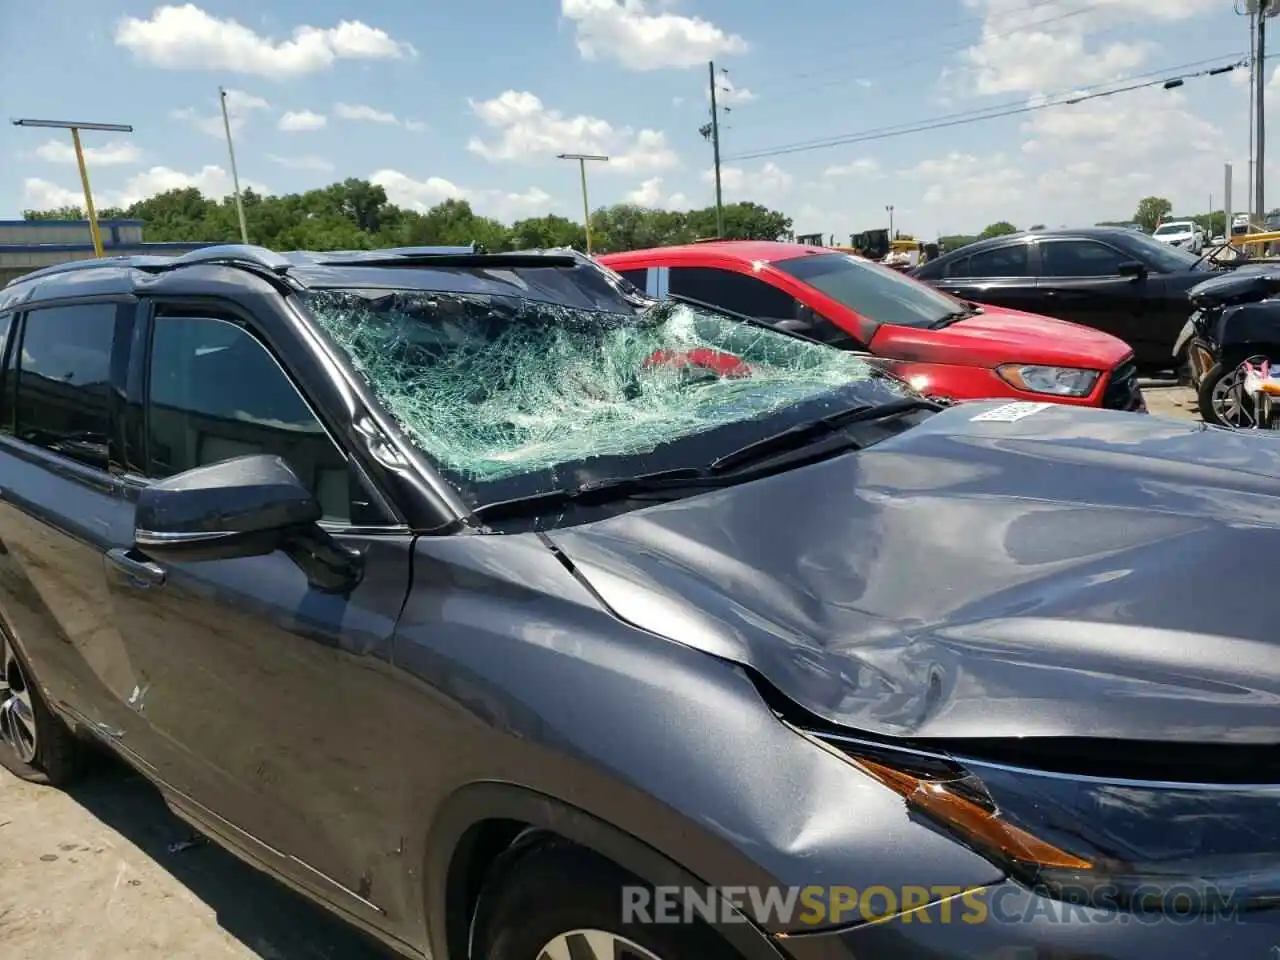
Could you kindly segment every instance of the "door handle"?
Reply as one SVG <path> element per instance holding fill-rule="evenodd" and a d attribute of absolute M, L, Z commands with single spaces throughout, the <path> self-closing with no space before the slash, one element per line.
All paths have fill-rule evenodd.
<path fill-rule="evenodd" d="M 134 582 L 144 586 L 162 586 L 166 579 L 166 571 L 156 563 L 135 557 L 130 549 L 115 548 L 108 551 L 106 555 L 107 562 L 124 573 Z"/>

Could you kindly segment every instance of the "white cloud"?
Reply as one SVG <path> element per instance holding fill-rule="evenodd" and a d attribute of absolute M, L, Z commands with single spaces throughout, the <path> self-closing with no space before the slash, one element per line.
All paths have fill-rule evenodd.
<path fill-rule="evenodd" d="M 301 156 L 284 156 L 268 153 L 268 157 L 272 162 L 289 169 L 304 171 L 328 173 L 334 171 L 334 164 L 321 157 L 305 155 Z"/>
<path fill-rule="evenodd" d="M 767 162 L 762 166 L 751 171 L 738 167 L 721 165 L 721 181 L 722 193 L 727 201 L 751 201 L 763 203 L 775 202 L 790 192 L 793 184 L 793 176 L 772 162 Z M 714 168 L 703 171 L 702 178 L 707 183 L 714 183 Z"/>
<path fill-rule="evenodd" d="M 206 165 L 197 172 L 189 174 L 162 166 L 155 166 L 128 178 L 120 189 L 94 190 L 95 205 L 99 208 L 124 207 L 166 191 L 195 187 L 203 194 L 214 199 L 221 199 L 233 192 L 233 183 L 229 174 L 219 165 Z M 48 209 L 63 206 L 83 206 L 83 195 L 79 189 L 73 189 L 38 178 L 29 178 L 24 181 L 24 202 L 29 209 Z M 265 194 L 271 191 L 266 185 L 241 179 L 241 187 Z"/>
<path fill-rule="evenodd" d="M 238 131 L 255 111 L 264 111 L 270 109 L 270 104 L 263 98 L 235 89 L 226 89 L 227 119 L 233 131 Z M 189 123 L 197 129 L 211 136 L 220 137 L 225 136 L 224 123 L 220 104 L 215 96 L 213 112 L 203 113 L 195 108 L 182 108 L 170 112 L 173 118 Z"/>
<path fill-rule="evenodd" d="M 323 115 L 307 110 L 288 111 L 281 116 L 278 122 L 279 130 L 290 132 L 313 131 L 323 128 L 327 123 L 327 118 Z"/>
<path fill-rule="evenodd" d="M 386 32 L 357 21 L 342 20 L 332 28 L 296 27 L 290 40 L 277 41 L 261 35 L 234 20 L 214 17 L 194 4 L 158 6 L 147 20 L 127 16 L 117 23 L 114 43 L 131 51 L 137 61 L 158 68 L 218 70 L 277 78 L 295 77 L 327 69 L 337 60 L 375 60 L 398 59 L 416 54 L 411 45 L 394 40 Z"/>
<path fill-rule="evenodd" d="M 455 199 L 468 201 L 476 213 L 506 221 L 546 214 L 554 205 L 553 197 L 536 186 L 520 192 L 508 192 L 491 189 L 468 189 L 438 176 L 419 180 L 393 169 L 382 169 L 371 174 L 368 179 L 371 183 L 382 186 L 392 203 L 423 212 L 447 200 Z"/>
<path fill-rule="evenodd" d="M 339 102 L 334 105 L 334 115 L 340 119 L 361 122 L 370 122 L 391 125 L 397 125 L 401 122 L 393 113 L 362 104 L 350 104 Z"/>
<path fill-rule="evenodd" d="M 705 19 L 666 12 L 649 12 L 644 0 L 561 0 L 561 15 L 575 25 L 577 49 L 587 61 L 612 60 L 629 70 L 640 71 L 701 66 L 714 57 L 747 52 L 749 45 L 741 36 L 728 33 Z"/>
<path fill-rule="evenodd" d="M 422 132 L 427 129 L 427 125 L 425 122 L 414 120 L 406 120 L 403 125 L 405 129 L 411 132 Z"/>
<path fill-rule="evenodd" d="M 644 181 L 637 187 L 625 195 L 626 202 L 650 209 L 667 210 L 678 210 L 687 209 L 689 205 L 687 197 L 683 193 L 677 192 L 669 194 L 664 194 L 664 181 L 662 177 L 653 177 Z"/>
<path fill-rule="evenodd" d="M 1038 92 L 1100 83 L 1134 71 L 1158 48 L 1150 41 L 1091 43 L 1089 39 L 1104 30 L 1132 24 L 1140 27 L 1179 21 L 1221 9 L 1220 0 L 1168 0 L 1154 5 L 1141 0 L 1099 0 L 1083 5 L 1071 0 L 1053 0 L 1029 5 L 1025 0 L 970 0 L 984 17 L 980 41 L 963 52 L 959 74 L 947 69 L 943 74 L 980 95 Z"/>
<path fill-rule="evenodd" d="M 823 176 L 827 178 L 855 178 L 866 179 L 877 178 L 883 175 L 879 162 L 873 158 L 863 157 L 851 161 L 847 163 L 829 166 L 823 172 Z"/>
<path fill-rule="evenodd" d="M 87 164 L 95 167 L 133 164 L 139 161 L 142 155 L 140 150 L 135 145 L 124 140 L 114 140 L 100 146 L 85 145 L 82 149 Z M 52 139 L 43 144 L 34 151 L 36 157 L 51 163 L 66 164 L 73 164 L 77 162 L 75 152 L 71 143 L 61 139 Z"/>
<path fill-rule="evenodd" d="M 1005 210 L 1022 199 L 1024 175 L 1022 171 L 1010 165 L 1002 154 L 987 158 L 954 151 L 941 157 L 922 161 L 905 172 L 904 179 L 920 181 L 923 185 L 922 201 L 926 205 L 945 206 L 948 210 L 975 212 Z M 1006 215 L 1002 212 L 992 219 L 1002 219 Z"/>
<path fill-rule="evenodd" d="M 628 127 L 616 128 L 603 119 L 582 115 L 567 117 L 559 111 L 547 108 L 533 93 L 508 90 L 491 100 L 470 102 L 473 112 L 489 127 L 499 134 L 495 144 L 473 137 L 468 144 L 468 150 L 492 161 L 506 162 L 547 160 L 562 152 L 609 155 L 609 163 L 599 165 L 613 171 L 642 173 L 669 170 L 679 165 L 679 159 L 661 131 L 643 129 L 637 132 Z"/>

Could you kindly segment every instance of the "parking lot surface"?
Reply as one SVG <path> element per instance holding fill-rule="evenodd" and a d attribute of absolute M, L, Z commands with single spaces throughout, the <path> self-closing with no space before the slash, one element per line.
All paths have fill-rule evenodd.
<path fill-rule="evenodd" d="M 170 814 L 149 784 L 105 759 L 83 784 L 68 793 L 22 783 L 0 768 L 0 920 L 0 960 L 240 960 L 385 960 L 386 954 L 325 913 L 213 845 L 202 842 Z M 1186 388 L 1157 388 L 1146 391 L 1149 408 L 1154 415 L 1195 419 L 1194 396 Z"/>

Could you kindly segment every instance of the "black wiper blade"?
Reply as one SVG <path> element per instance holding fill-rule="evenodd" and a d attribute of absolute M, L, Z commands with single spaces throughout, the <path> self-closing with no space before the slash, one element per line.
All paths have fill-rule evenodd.
<path fill-rule="evenodd" d="M 943 409 L 943 405 L 921 397 L 912 397 L 880 404 L 854 407 L 813 420 L 800 423 L 778 433 L 757 440 L 712 461 L 708 469 L 711 474 L 720 474 L 764 457 L 806 445 L 816 439 L 854 423 L 878 421 L 919 410 L 937 411 Z"/>
<path fill-rule="evenodd" d="M 938 320 L 931 324 L 930 329 L 940 329 L 951 325 L 959 321 L 973 317 L 982 313 L 981 306 L 974 304 L 967 304 L 965 307 L 958 309 L 947 314 Z"/>
<path fill-rule="evenodd" d="M 473 511 L 476 516 L 486 521 L 498 518 L 535 515 L 554 509 L 576 506 L 598 505 L 623 500 L 640 495 L 699 486 L 722 486 L 724 481 L 710 480 L 699 468 L 678 468 L 669 470 L 630 476 L 604 478 L 587 482 L 575 487 L 559 488 L 527 496 L 486 504 Z"/>

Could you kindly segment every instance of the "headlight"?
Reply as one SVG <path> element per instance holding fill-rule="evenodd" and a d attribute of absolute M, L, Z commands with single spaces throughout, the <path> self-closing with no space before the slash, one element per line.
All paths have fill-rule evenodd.
<path fill-rule="evenodd" d="M 1084 397 L 1091 392 L 1100 375 L 1100 371 L 1066 367 L 1014 364 L 1006 364 L 997 368 L 998 375 L 1012 386 L 1028 392 L 1059 396 Z"/>
<path fill-rule="evenodd" d="M 836 742 L 857 766 L 901 796 L 914 812 L 924 816 L 1038 894 L 1094 908 L 1189 916 L 1274 908 L 1280 897 L 1280 786 L 1147 783 L 1043 772 L 968 760 L 955 761 L 896 756 Z"/>

